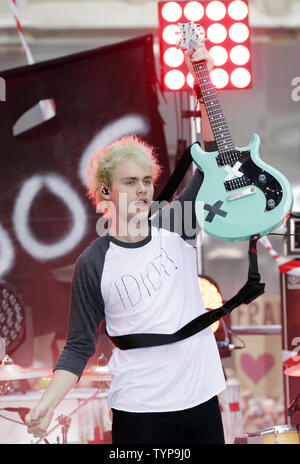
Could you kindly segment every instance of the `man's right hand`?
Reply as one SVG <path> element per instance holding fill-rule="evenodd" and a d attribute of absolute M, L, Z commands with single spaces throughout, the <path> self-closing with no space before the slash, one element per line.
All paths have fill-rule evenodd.
<path fill-rule="evenodd" d="M 68 371 L 57 369 L 54 373 L 51 381 L 41 398 L 38 404 L 32 409 L 28 413 L 25 418 L 25 422 L 28 427 L 27 431 L 37 437 L 42 438 L 46 436 L 48 428 L 53 417 L 54 411 L 57 406 L 65 396 L 70 389 L 75 385 L 79 378 L 76 374 Z"/>
<path fill-rule="evenodd" d="M 30 411 L 26 416 L 25 421 L 28 427 L 28 433 L 32 433 L 34 437 L 43 438 L 47 434 L 47 430 L 52 419 L 54 412 L 46 403 L 40 403 L 32 409 Z"/>

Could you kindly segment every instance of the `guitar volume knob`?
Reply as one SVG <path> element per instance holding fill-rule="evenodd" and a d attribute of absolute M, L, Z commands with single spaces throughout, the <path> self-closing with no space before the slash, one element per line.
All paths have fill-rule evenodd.
<path fill-rule="evenodd" d="M 272 209 L 276 206 L 276 204 L 274 200 L 273 199 L 269 199 L 267 203 L 269 208 Z"/>
<path fill-rule="evenodd" d="M 266 183 L 267 179 L 265 174 L 260 174 L 258 177 L 259 182 L 264 183 Z"/>

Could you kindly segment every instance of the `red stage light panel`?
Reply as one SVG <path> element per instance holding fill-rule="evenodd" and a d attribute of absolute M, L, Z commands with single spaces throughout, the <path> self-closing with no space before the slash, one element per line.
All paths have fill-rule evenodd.
<path fill-rule="evenodd" d="M 161 84 L 164 91 L 171 91 L 190 90 L 193 85 L 193 79 L 185 66 L 183 51 L 176 48 L 179 29 L 176 23 L 193 21 L 203 27 L 205 31 L 206 40 L 205 44 L 214 59 L 214 69 L 211 75 L 212 80 L 217 89 L 245 89 L 251 87 L 252 83 L 251 65 L 250 30 L 248 20 L 249 9 L 247 0 L 203 0 L 201 1 L 158 1 L 159 24 L 160 61 L 161 67 Z"/>

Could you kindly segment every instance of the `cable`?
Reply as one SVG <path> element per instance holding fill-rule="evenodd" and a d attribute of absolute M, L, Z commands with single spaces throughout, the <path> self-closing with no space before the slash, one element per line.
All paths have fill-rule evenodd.
<path fill-rule="evenodd" d="M 225 322 L 222 318 L 221 321 L 220 321 L 223 327 L 224 332 L 225 336 L 224 343 L 229 344 L 230 340 L 228 334 L 228 330 Z"/>
<path fill-rule="evenodd" d="M 300 233 L 284 233 L 286 234 L 272 232 L 266 235 L 270 235 L 287 236 L 296 236 L 300 235 Z M 300 219 L 300 214 L 298 213 L 292 213 L 292 212 L 289 214 L 290 218 L 296 218 Z"/>
<path fill-rule="evenodd" d="M 182 117 L 184 108 L 183 105 L 183 99 L 182 92 L 179 93 L 180 109 L 180 120 L 181 124 L 180 131 L 180 139 L 183 139 L 184 133 L 183 116 Z"/>
<path fill-rule="evenodd" d="M 173 94 L 174 105 L 175 109 L 176 121 L 177 137 L 177 141 L 179 138 L 179 113 L 177 99 L 175 91 Z"/>
<path fill-rule="evenodd" d="M 287 234 L 277 233 L 269 233 L 266 235 L 272 235 L 287 236 L 293 236 L 300 235 L 300 233 L 295 233 L 289 234 L 285 233 Z"/>
<path fill-rule="evenodd" d="M 242 339 L 238 336 L 230 329 L 228 329 L 228 331 L 231 335 L 232 337 L 237 339 L 238 340 L 242 343 L 242 346 L 238 347 L 242 349 L 246 347 L 246 344 L 243 339 Z"/>

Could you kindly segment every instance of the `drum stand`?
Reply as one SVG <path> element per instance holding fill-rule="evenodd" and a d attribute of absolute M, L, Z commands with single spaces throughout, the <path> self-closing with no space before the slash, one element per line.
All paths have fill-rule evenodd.
<path fill-rule="evenodd" d="M 63 426 L 62 427 L 62 430 L 63 444 L 67 444 L 67 434 L 71 424 L 71 417 L 65 416 L 66 415 L 61 415 L 57 418 L 59 425 Z"/>
<path fill-rule="evenodd" d="M 290 417 L 292 417 L 295 413 L 296 411 L 300 411 L 300 406 L 298 406 L 298 401 L 300 397 L 300 390 L 294 399 L 290 404 L 287 411 L 287 415 Z"/>
<path fill-rule="evenodd" d="M 49 430 L 45 436 L 41 438 L 36 442 L 33 444 L 38 444 L 42 442 L 47 436 L 60 426 L 62 426 L 62 430 L 63 444 L 67 444 L 68 440 L 67 436 L 71 423 L 71 416 L 74 414 L 82 407 L 93 398 L 97 396 L 99 393 L 103 392 L 103 388 L 100 388 L 88 398 L 84 401 L 68 415 L 61 415 L 57 418 L 58 424 L 53 427 L 53 428 Z"/>

